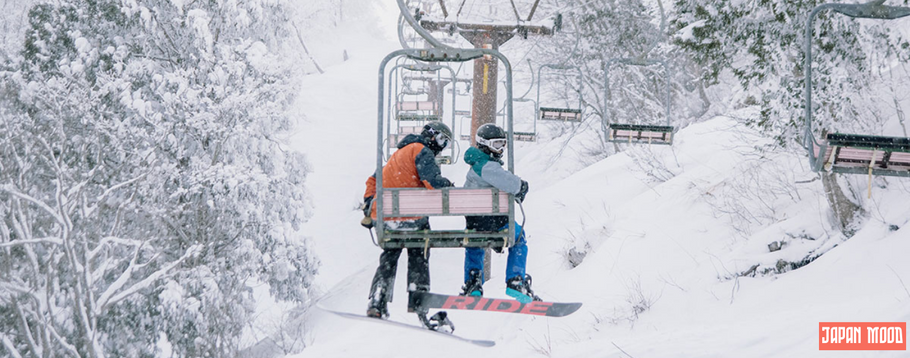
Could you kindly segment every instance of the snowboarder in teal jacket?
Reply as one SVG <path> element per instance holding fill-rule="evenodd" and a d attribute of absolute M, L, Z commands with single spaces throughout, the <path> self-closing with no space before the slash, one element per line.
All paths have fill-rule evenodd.
<path fill-rule="evenodd" d="M 493 124 L 485 124 L 478 128 L 475 138 L 475 146 L 468 149 L 465 154 L 465 162 L 471 166 L 466 177 L 465 188 L 493 188 L 513 194 L 519 203 L 523 202 L 528 189 L 528 183 L 502 167 L 503 163 L 501 159 L 507 143 L 506 133 L 503 129 Z M 506 294 L 522 302 L 540 301 L 531 289 L 531 277 L 525 273 L 527 258 L 527 249 L 524 230 L 517 223 L 515 242 L 508 250 L 506 273 Z M 484 248 L 466 248 L 464 267 L 464 283 L 462 295 L 482 296 L 483 292 L 482 286 L 484 281 L 483 272 Z M 508 225 L 508 216 L 498 215 L 488 216 L 466 216 L 466 228 L 470 230 L 487 231 L 497 231 L 505 229 Z"/>

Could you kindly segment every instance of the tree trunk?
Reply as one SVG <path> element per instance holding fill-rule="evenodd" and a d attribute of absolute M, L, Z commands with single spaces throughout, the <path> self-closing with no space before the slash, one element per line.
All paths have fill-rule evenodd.
<path fill-rule="evenodd" d="M 852 225 L 855 217 L 864 215 L 864 209 L 850 200 L 844 193 L 837 181 L 837 175 L 832 172 L 822 172 L 822 181 L 828 203 L 834 214 L 838 227 L 845 236 L 850 237 L 856 232 Z"/>

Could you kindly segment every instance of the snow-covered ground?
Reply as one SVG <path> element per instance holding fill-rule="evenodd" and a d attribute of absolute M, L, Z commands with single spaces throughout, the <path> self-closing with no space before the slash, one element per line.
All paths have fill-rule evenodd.
<path fill-rule="evenodd" d="M 532 184 L 525 205 L 529 246 L 528 272 L 534 276 L 534 290 L 547 301 L 584 302 L 582 309 L 567 318 L 550 318 L 480 312 L 449 311 L 459 336 L 497 341 L 494 348 L 483 348 L 420 332 L 341 318 L 312 307 L 305 319 L 304 350 L 289 357 L 530 357 L 907 357 L 907 352 L 819 352 L 818 322 L 910 321 L 910 209 L 909 179 L 875 179 L 866 207 L 871 209 L 863 227 L 848 241 L 830 223 L 820 181 L 815 180 L 799 153 L 757 153 L 762 139 L 724 116 L 681 129 L 673 147 L 633 148 L 577 171 L 580 160 L 567 153 L 555 163 L 544 155 L 557 141 L 517 145 L 517 173 Z M 313 48 L 346 49 L 351 60 L 324 64 L 326 74 L 307 76 L 297 107 L 304 118 L 292 140 L 293 149 L 306 153 L 313 170 L 308 179 L 315 214 L 304 229 L 322 264 L 317 280 L 320 306 L 363 314 L 371 279 L 381 250 L 371 244 L 369 233 L 358 225 L 362 215 L 356 208 L 375 165 L 376 81 L 379 59 L 399 47 L 389 34 L 349 31 Z M 432 292 L 457 293 L 462 283 L 463 250 L 435 249 L 431 258 Z M 391 319 L 417 325 L 416 316 L 406 313 L 405 262 L 399 266 L 394 302 L 390 303 Z M 741 275 L 757 264 L 759 273 L 822 251 L 827 253 L 805 267 L 775 275 Z M 493 255 L 493 279 L 484 286 L 487 296 L 504 297 L 503 273 L 506 255 Z M 442 168 L 444 175 L 462 185 L 468 167 L 462 163 Z M 565 257 L 571 248 L 588 253 L 581 264 L 573 268 Z M 646 175 L 641 162 L 659 164 L 650 170 L 662 179 Z M 769 253 L 768 243 L 784 242 L 782 250 Z M 850 178 L 865 187 L 865 178 Z M 376 16 L 396 16 L 393 10 Z M 735 115 L 750 115 L 748 108 Z"/>

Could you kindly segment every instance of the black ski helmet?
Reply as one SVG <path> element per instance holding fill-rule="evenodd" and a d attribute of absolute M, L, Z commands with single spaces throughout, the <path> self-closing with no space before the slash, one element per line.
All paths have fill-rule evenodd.
<path fill-rule="evenodd" d="M 437 154 L 447 147 L 453 136 L 451 129 L 444 123 L 439 121 L 428 122 L 423 128 L 423 130 L 420 135 L 425 138 L 431 150 Z"/>
<path fill-rule="evenodd" d="M 497 159 L 501 158 L 505 148 L 507 138 L 506 133 L 503 129 L 491 123 L 487 123 L 478 128 L 475 137 L 475 146 L 480 149 L 485 153 L 493 155 Z"/>

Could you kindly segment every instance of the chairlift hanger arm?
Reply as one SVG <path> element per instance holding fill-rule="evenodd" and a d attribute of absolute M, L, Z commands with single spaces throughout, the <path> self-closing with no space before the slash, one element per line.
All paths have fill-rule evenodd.
<path fill-rule="evenodd" d="M 830 3 L 821 5 L 815 8 L 820 10 L 827 8 L 847 16 L 855 18 L 862 18 L 890 20 L 910 16 L 910 8 L 883 5 L 884 1 L 880 0 L 862 4 L 840 4 Z"/>
<path fill-rule="evenodd" d="M 404 0 L 397 0 L 397 3 L 402 16 L 407 23 L 412 26 L 412 28 L 432 46 L 436 48 L 447 49 L 452 49 L 452 47 L 444 44 L 431 35 L 427 30 L 422 27 L 410 12 L 405 3 Z"/>

